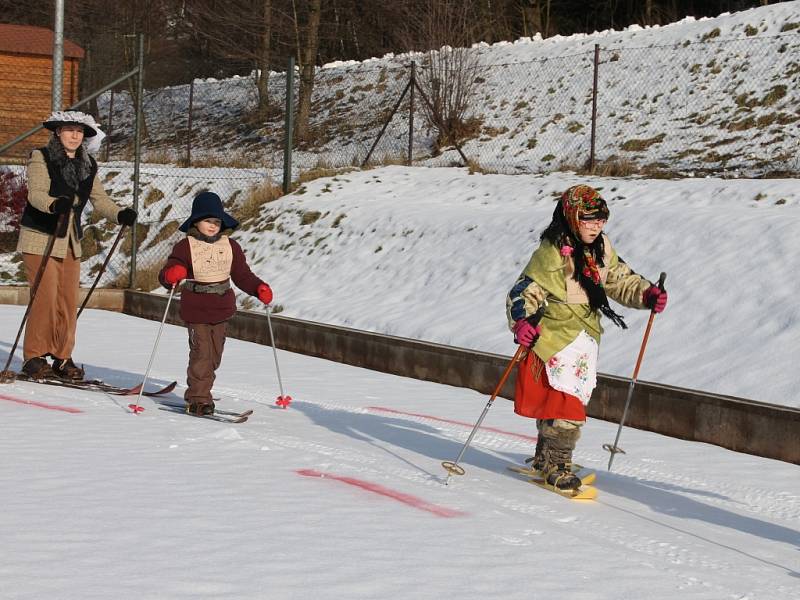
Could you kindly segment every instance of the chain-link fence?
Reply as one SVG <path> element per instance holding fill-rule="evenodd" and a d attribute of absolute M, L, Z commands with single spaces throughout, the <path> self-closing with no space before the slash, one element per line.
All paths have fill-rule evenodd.
<path fill-rule="evenodd" d="M 800 38 L 795 31 L 783 35 L 732 40 L 713 39 L 670 46 L 604 49 L 569 57 L 559 57 L 521 63 L 483 65 L 482 88 L 477 93 L 470 117 L 481 124 L 471 139 L 462 140 L 463 151 L 486 169 L 507 173 L 544 172 L 561 169 L 589 169 L 593 158 L 596 173 L 661 175 L 728 174 L 755 176 L 800 172 L 800 132 L 794 92 L 800 79 Z"/>
<path fill-rule="evenodd" d="M 484 58 L 449 64 L 420 54 L 413 65 L 407 57 L 330 66 L 316 71 L 307 129 L 295 131 L 289 175 L 292 185 L 341 169 L 373 164 L 461 165 L 501 173 L 538 173 L 568 169 L 618 175 L 735 174 L 761 176 L 770 173 L 797 173 L 800 139 L 795 94 L 800 79 L 800 36 L 794 31 L 778 36 L 723 40 L 711 37 L 700 42 L 648 48 L 602 48 L 567 56 L 549 56 L 527 61 L 486 62 Z M 189 214 L 193 197 L 201 191 L 214 190 L 247 228 L 265 202 L 280 195 L 285 172 L 287 74 L 271 72 L 265 85 L 259 86 L 258 73 L 220 80 L 196 78 L 189 84 L 146 90 L 142 98 L 141 145 L 135 144 L 135 85 L 129 80 L 98 96 L 94 116 L 108 135 L 97 153 L 103 187 L 121 207 L 136 205 L 140 215 L 136 230 L 136 288 L 156 288 L 155 274 L 181 235 L 176 229 Z M 82 284 L 91 285 L 115 236 L 116 226 L 87 214 Z M 109 263 L 100 285 L 129 286 L 132 242 L 129 236 Z M 0 274 L 8 280 L 24 280 L 9 244 L 5 244 Z M 49 86 L 35 84 L 32 75 L 23 96 L 49 96 Z M 29 111 L 39 123 L 50 110 L 41 98 Z M 301 81 L 295 76 L 292 95 L 296 112 Z M 14 133 L 3 129 L 0 146 Z M 139 190 L 135 192 L 137 147 Z M 7 166 L 20 176 L 25 167 Z"/>

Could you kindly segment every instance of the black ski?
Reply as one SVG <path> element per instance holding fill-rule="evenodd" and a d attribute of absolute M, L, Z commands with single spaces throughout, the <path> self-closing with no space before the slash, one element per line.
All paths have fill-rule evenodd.
<path fill-rule="evenodd" d="M 87 380 L 45 379 L 34 379 L 22 373 L 17 375 L 18 380 L 73 389 L 79 389 L 91 391 L 98 391 L 114 395 L 138 395 L 142 388 L 142 384 L 127 388 L 113 385 L 97 379 Z M 143 392 L 143 395 L 148 397 L 164 395 L 171 392 L 178 383 L 174 381 L 163 388 L 157 390 Z"/>
<path fill-rule="evenodd" d="M 186 412 L 185 407 L 178 407 L 174 405 L 167 405 L 161 404 L 158 409 L 178 414 L 182 414 L 196 418 L 206 419 L 226 423 L 235 423 L 233 424 L 243 423 L 247 421 L 252 411 L 246 411 L 242 413 L 225 414 L 221 411 L 217 411 L 213 414 L 205 415 L 198 415 Z"/>
<path fill-rule="evenodd" d="M 219 415 L 233 417 L 248 417 L 253 414 L 254 410 L 248 410 L 240 412 L 215 408 L 214 413 Z M 159 399 L 155 401 L 161 406 L 167 407 L 172 409 L 185 410 L 186 405 L 160 401 Z"/>

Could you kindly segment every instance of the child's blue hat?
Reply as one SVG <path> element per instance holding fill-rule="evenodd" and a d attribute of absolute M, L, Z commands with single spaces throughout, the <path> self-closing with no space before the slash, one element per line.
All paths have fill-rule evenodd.
<path fill-rule="evenodd" d="M 222 202 L 219 196 L 212 192 L 202 192 L 195 197 L 193 201 L 191 216 L 179 227 L 180 232 L 187 232 L 193 223 L 199 220 L 210 217 L 220 219 L 222 223 L 221 230 L 230 229 L 234 229 L 239 225 L 238 221 L 224 211 Z"/>

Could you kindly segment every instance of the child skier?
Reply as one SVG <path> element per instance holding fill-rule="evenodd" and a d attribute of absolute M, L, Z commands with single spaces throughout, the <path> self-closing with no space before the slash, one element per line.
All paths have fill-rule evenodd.
<path fill-rule="evenodd" d="M 608 297 L 627 307 L 663 311 L 667 302 L 667 293 L 633 271 L 617 254 L 603 228 L 609 216 L 607 204 L 596 190 L 586 185 L 576 185 L 565 191 L 555 209 L 552 220 L 540 237 L 541 242 L 507 296 L 507 314 L 516 342 L 530 349 L 519 364 L 515 396 L 515 413 L 537 419 L 538 439 L 531 467 L 542 473 L 548 484 L 562 490 L 577 490 L 582 482 L 572 471 L 572 454 L 586 419 L 585 407 L 596 384 L 596 371 L 601 333 L 600 313 L 609 318 L 618 326 L 626 328 L 624 321 L 608 304 Z"/>
<path fill-rule="evenodd" d="M 188 236 L 176 244 L 159 275 L 160 282 L 169 289 L 187 279 L 181 293 L 180 316 L 187 323 L 190 350 L 187 372 L 187 389 L 184 395 L 187 412 L 197 415 L 213 414 L 215 406 L 211 392 L 216 370 L 220 364 L 226 336 L 226 321 L 234 315 L 236 310 L 235 295 L 230 285 L 231 278 L 237 287 L 268 305 L 273 297 L 270 287 L 251 272 L 240 245 L 228 237 L 239 223 L 224 211 L 219 195 L 211 192 L 202 192 L 194 198 L 191 216 L 178 228 Z"/>

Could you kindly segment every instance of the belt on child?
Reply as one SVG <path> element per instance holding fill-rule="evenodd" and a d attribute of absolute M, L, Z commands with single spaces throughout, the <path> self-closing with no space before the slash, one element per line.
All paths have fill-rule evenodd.
<path fill-rule="evenodd" d="M 229 280 L 221 283 L 203 284 L 195 282 L 187 282 L 185 285 L 185 289 L 197 293 L 224 295 L 231 288 Z"/>

